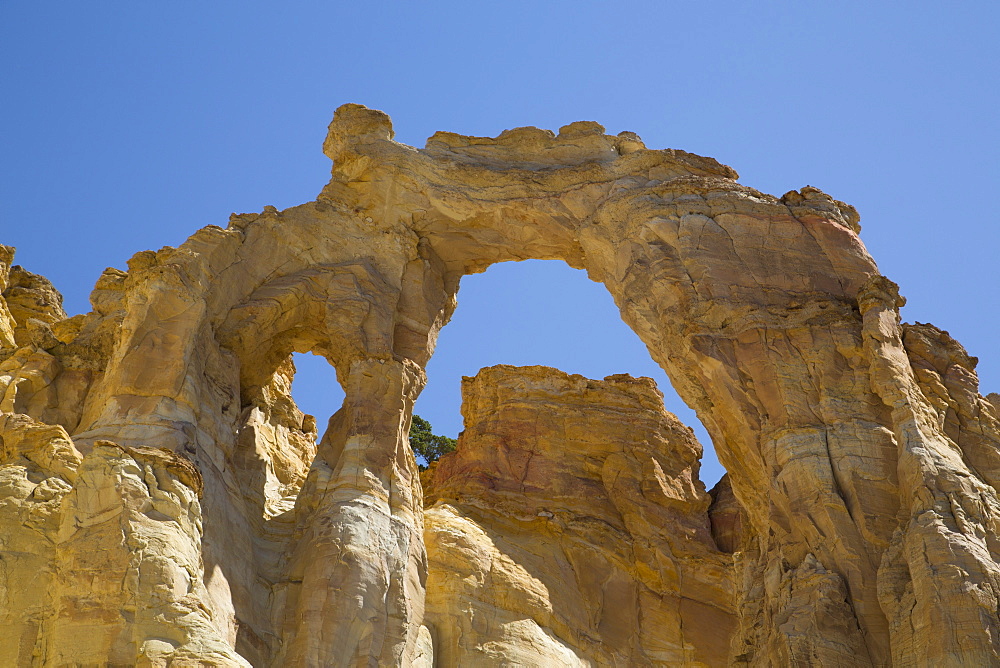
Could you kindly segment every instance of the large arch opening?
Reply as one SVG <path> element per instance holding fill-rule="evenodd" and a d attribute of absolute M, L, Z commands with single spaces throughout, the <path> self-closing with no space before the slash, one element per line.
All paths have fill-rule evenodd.
<path fill-rule="evenodd" d="M 449 324 L 440 333 L 435 352 L 427 366 L 427 383 L 416 403 L 414 412 L 431 422 L 436 433 L 454 437 L 462 430 L 461 401 L 461 377 L 475 375 L 481 368 L 498 364 L 549 366 L 596 380 L 617 373 L 653 377 L 664 396 L 665 407 L 694 430 L 704 449 L 700 477 L 709 490 L 726 473 L 715 454 L 711 439 L 696 415 L 677 395 L 664 371 L 652 360 L 646 347 L 632 329 L 623 322 L 612 297 L 604 286 L 589 280 L 584 272 L 557 260 L 528 260 L 493 264 L 485 273 L 463 277 L 458 307 Z"/>

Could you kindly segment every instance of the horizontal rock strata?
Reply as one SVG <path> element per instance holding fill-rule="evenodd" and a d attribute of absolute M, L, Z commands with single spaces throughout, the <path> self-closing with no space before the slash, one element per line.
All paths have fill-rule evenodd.
<path fill-rule="evenodd" d="M 595 381 L 548 368 L 495 366 L 463 381 L 463 413 L 466 423 L 455 453 L 443 457 L 434 467 L 425 490 L 425 539 L 429 561 L 425 621 L 433 637 L 438 666 L 486 665 L 724 665 L 735 626 L 732 557 L 717 549 L 710 532 L 709 497 L 696 476 L 701 450 L 691 431 L 665 410 L 653 380 L 622 375 Z"/>

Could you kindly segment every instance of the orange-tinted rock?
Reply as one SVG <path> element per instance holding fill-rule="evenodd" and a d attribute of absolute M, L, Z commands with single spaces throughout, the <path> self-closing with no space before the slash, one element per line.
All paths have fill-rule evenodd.
<path fill-rule="evenodd" d="M 711 532 L 718 548 L 726 553 L 732 553 L 740 550 L 746 535 L 745 525 L 746 521 L 744 511 L 734 496 L 728 474 L 722 477 L 709 493 L 712 499 L 708 512 L 711 528 Z"/>
<path fill-rule="evenodd" d="M 498 665 L 715 665 L 724 664 L 735 623 L 731 559 L 714 548 L 707 515 L 709 498 L 696 476 L 701 449 L 692 432 L 664 409 L 653 380 L 620 375 L 597 381 L 545 367 L 494 366 L 463 380 L 464 429 L 455 452 L 439 460 L 426 493 L 425 536 L 429 559 L 425 622 L 433 634 L 439 665 L 468 665 L 483 661 Z"/>

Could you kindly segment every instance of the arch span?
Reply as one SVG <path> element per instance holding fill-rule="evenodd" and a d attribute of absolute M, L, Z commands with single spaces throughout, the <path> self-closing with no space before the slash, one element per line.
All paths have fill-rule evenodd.
<path fill-rule="evenodd" d="M 778 199 L 735 183 L 736 172 L 714 161 L 677 151 L 648 151 L 635 135 L 606 136 L 598 124 L 576 123 L 554 134 L 529 127 L 506 132 L 495 139 L 436 134 L 420 152 L 392 143 L 389 119 L 379 112 L 351 106 L 340 108 L 325 147 L 334 164 L 334 178 L 320 198 L 332 198 L 344 186 L 364 192 L 365 207 L 411 225 L 450 273 L 466 274 L 503 259 L 559 259 L 584 270 L 610 290 L 626 323 L 635 330 L 708 429 L 759 536 L 760 564 L 799 563 L 811 554 L 829 569 L 831 584 L 850 593 L 837 614 L 847 620 L 839 651 L 868 657 L 876 665 L 889 660 L 887 624 L 876 593 L 879 552 L 865 537 L 884 547 L 894 528 L 878 498 L 856 488 L 866 478 L 893 480 L 896 466 L 884 408 L 868 387 L 866 365 L 845 363 L 842 350 L 861 350 L 861 322 L 856 293 L 878 271 L 857 236 L 857 215 L 852 208 L 810 187 Z M 762 617 L 779 613 L 764 596 Z M 775 629 L 774 643 L 795 643 Z"/>

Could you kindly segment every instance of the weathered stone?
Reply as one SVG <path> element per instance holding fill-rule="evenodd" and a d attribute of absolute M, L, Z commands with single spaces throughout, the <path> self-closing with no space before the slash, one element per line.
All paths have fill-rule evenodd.
<path fill-rule="evenodd" d="M 12 349 L 16 346 L 14 331 L 17 324 L 12 315 L 3 294 L 8 288 L 11 265 L 14 255 L 14 247 L 0 245 L 0 361 L 5 357 L 4 351 Z"/>
<path fill-rule="evenodd" d="M 733 553 L 738 551 L 742 548 L 744 540 L 748 535 L 744 528 L 747 523 L 744 511 L 736 499 L 731 486 L 728 474 L 725 474 L 710 492 L 712 499 L 708 512 L 712 535 L 718 548 L 724 552 Z"/>
<path fill-rule="evenodd" d="M 427 559 L 420 478 L 405 433 L 439 332 L 452 314 L 461 277 L 503 261 L 559 258 L 606 285 L 630 325 L 708 429 L 742 515 L 738 532 L 720 492 L 713 512 L 697 482 L 678 469 L 662 470 L 672 490 L 651 521 L 645 494 L 659 476 L 621 462 L 632 491 L 603 492 L 625 524 L 621 547 L 651 535 L 674 551 L 676 538 L 655 533 L 674 522 L 701 526 L 695 545 L 712 547 L 708 513 L 718 542 L 732 552 L 736 628 L 728 660 L 733 665 L 990 665 L 1000 662 L 998 398 L 980 396 L 972 358 L 944 333 L 928 325 L 900 325 L 898 290 L 881 275 L 860 240 L 857 211 L 810 186 L 776 198 L 737 183 L 733 169 L 683 151 L 647 149 L 633 132 L 609 137 L 597 123 L 573 123 L 557 133 L 521 127 L 489 139 L 438 132 L 422 150 L 395 143 L 388 115 L 346 104 L 335 113 L 323 148 L 334 163 L 331 179 L 314 203 L 233 216 L 228 226 L 200 229 L 179 247 L 137 253 L 126 271 L 107 269 L 97 282 L 88 314 L 65 319 L 58 294 L 45 279 L 12 266 L 13 249 L 0 246 L 0 409 L 4 417 L 0 496 L 0 616 L 14 641 L 1 643 L 2 661 L 14 665 L 84 663 L 328 665 L 432 663 L 435 636 L 424 622 Z M 523 588 L 524 601 L 501 604 L 538 615 L 511 620 L 497 655 L 571 663 L 591 651 L 558 625 L 578 612 Z M 288 398 L 291 353 L 314 352 L 333 364 L 347 397 L 313 450 L 314 427 Z M 434 559 L 448 561 L 504 549 L 501 532 L 472 524 L 470 505 L 434 507 Z M 675 636 L 641 636 L 601 657 L 667 651 Z M 623 611 L 646 605 L 626 567 L 612 587 Z M 499 559 L 497 575 L 520 583 L 532 564 Z M 469 550 L 446 555 L 442 526 Z M 489 498 L 517 508 L 517 496 L 510 490 Z M 602 637 L 621 638 L 620 629 L 597 627 Z M 556 501 L 573 510 L 568 487 Z M 668 605 L 661 627 L 678 621 Z"/>
<path fill-rule="evenodd" d="M 31 343 L 39 336 L 33 332 L 59 321 L 66 319 L 67 315 L 62 308 L 62 296 L 46 278 L 27 271 L 20 266 L 14 265 L 9 270 L 2 292 L 10 318 L 14 321 L 13 333 L 15 345 L 22 346 Z"/>
<path fill-rule="evenodd" d="M 596 381 L 547 368 L 495 366 L 463 380 L 464 429 L 455 452 L 440 459 L 425 493 L 425 538 L 429 560 L 425 621 L 434 638 L 438 665 L 457 666 L 485 662 L 494 665 L 724 665 L 735 625 L 732 558 L 716 549 L 709 527 L 709 498 L 697 477 L 701 448 L 690 430 L 665 411 L 653 380 L 619 375 Z"/>

